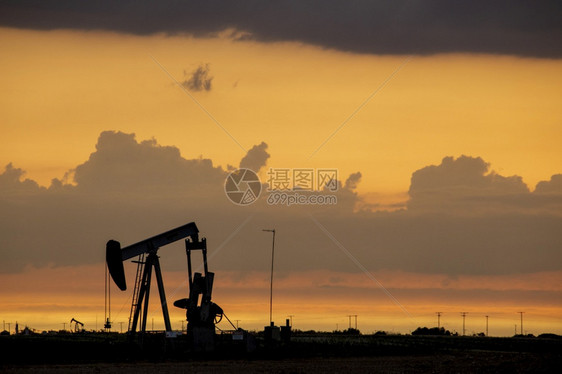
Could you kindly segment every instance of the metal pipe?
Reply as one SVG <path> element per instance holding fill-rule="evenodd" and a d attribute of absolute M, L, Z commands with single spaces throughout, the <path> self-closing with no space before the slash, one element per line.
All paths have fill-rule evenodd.
<path fill-rule="evenodd" d="M 157 255 L 154 254 L 154 262 L 153 262 L 160 298 L 165 326 L 165 330 L 168 332 L 172 331 L 171 326 L 167 304 L 164 287 L 159 260 Z"/>

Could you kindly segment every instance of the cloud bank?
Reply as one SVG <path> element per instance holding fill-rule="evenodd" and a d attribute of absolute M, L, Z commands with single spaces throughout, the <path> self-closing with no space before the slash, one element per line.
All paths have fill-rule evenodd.
<path fill-rule="evenodd" d="M 561 2 L 554 0 L 537 1 L 521 0 L 506 0 L 483 2 L 466 0 L 458 1 L 438 0 L 416 1 L 411 0 L 346 2 L 342 0 L 314 1 L 289 1 L 267 2 L 252 0 L 240 2 L 218 1 L 138 1 L 133 4 L 106 0 L 77 2 L 73 1 L 13 0 L 0 4 L 0 22 L 1 26 L 45 30 L 62 29 L 103 30 L 143 35 L 159 33 L 174 34 L 185 33 L 197 36 L 211 36 L 225 30 L 231 30 L 233 37 L 240 39 L 253 39 L 265 42 L 287 41 L 300 42 L 345 51 L 378 54 L 429 54 L 447 52 L 470 52 L 558 58 L 562 56 L 562 25 L 559 21 L 562 10 Z"/>
<path fill-rule="evenodd" d="M 208 240 L 213 269 L 238 272 L 261 271 L 268 268 L 270 238 L 260 230 L 273 227 L 277 230 L 276 261 L 280 274 L 303 271 L 324 270 L 350 272 L 359 271 L 335 242 L 318 227 L 317 221 L 367 269 L 451 275 L 498 275 L 562 270 L 560 231 L 562 224 L 562 186 L 560 174 L 539 183 L 533 192 L 516 176 L 502 176 L 490 170 L 488 163 L 477 157 L 445 157 L 441 164 L 428 166 L 413 172 L 407 207 L 393 212 L 358 209 L 362 198 L 355 192 L 361 177 L 361 172 L 351 174 L 336 192 L 339 202 L 335 205 L 279 206 L 267 204 L 265 193 L 255 204 L 240 207 L 232 204 L 225 195 L 224 184 L 229 171 L 213 164 L 211 159 L 185 159 L 176 147 L 159 145 L 155 139 L 138 141 L 133 134 L 109 131 L 100 134 L 95 150 L 88 159 L 68 174 L 73 183 L 55 179 L 47 189 L 24 177 L 24 172 L 9 164 L 0 175 L 0 230 L 1 272 L 19 272 L 27 266 L 68 266 L 103 263 L 106 240 L 115 239 L 126 245 L 194 220 Z M 161 250 L 163 267 L 169 270 L 183 270 L 186 256 L 180 244 Z M 262 169 L 269 158 L 266 142 L 253 147 L 240 162 L 240 166 Z"/>

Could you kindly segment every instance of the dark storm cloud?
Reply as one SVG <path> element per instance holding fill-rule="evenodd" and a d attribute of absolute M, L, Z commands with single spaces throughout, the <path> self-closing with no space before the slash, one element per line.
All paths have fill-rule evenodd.
<path fill-rule="evenodd" d="M 143 35 L 162 32 L 167 34 L 186 33 L 198 36 L 210 35 L 226 29 L 236 30 L 235 36 L 242 39 L 251 38 L 262 41 L 296 41 L 346 51 L 380 54 L 427 54 L 445 52 L 469 52 L 511 54 L 526 56 L 562 57 L 562 2 L 555 0 L 538 1 L 526 0 L 475 1 L 471 0 L 454 1 L 446 0 L 344 1 L 340 0 L 314 1 L 281 1 L 275 2 L 254 0 L 234 2 L 230 1 L 128 1 L 118 2 L 109 0 L 82 2 L 76 1 L 14 0 L 2 2 L 0 6 L 0 26 L 47 30 L 67 28 L 85 30 L 105 30 Z"/>

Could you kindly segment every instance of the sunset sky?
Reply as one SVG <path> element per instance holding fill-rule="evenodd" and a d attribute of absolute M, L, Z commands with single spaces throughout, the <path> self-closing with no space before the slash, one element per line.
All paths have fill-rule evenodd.
<path fill-rule="evenodd" d="M 210 269 L 215 272 L 214 301 L 245 329 L 260 329 L 268 323 L 271 235 L 261 229 L 277 229 L 273 319 L 279 324 L 294 314 L 294 328 L 328 330 L 348 328 L 348 314 L 358 314 L 358 326 L 364 334 L 376 331 L 410 332 L 419 326 L 435 326 L 439 310 L 444 328 L 462 332 L 461 312 L 467 312 L 467 333 L 483 332 L 488 314 L 491 335 L 507 336 L 519 330 L 519 311 L 524 311 L 525 333 L 562 332 L 562 27 L 559 21 L 562 10 L 558 2 L 501 1 L 488 4 L 434 0 L 381 2 L 303 1 L 259 2 L 136 2 L 127 7 L 113 2 L 6 1 L 0 9 L 0 320 L 42 329 L 59 329 L 73 317 L 86 323 L 87 330 L 103 327 L 105 243 L 111 238 L 127 245 L 194 220 L 209 242 Z M 335 205 L 271 206 L 265 189 L 269 169 L 337 169 L 340 184 Z M 228 200 L 223 186 L 231 168 L 252 167 L 265 185 L 256 203 L 240 207 Z M 185 258 L 182 242 L 160 249 L 169 303 L 187 296 Z M 132 289 L 121 292 L 113 288 L 112 317 L 116 329 L 128 319 Z M 180 328 L 183 311 L 171 306 L 173 328 Z M 150 306 L 156 329 L 164 326 L 157 304 Z M 135 270 L 128 264 L 127 279 L 131 286 Z"/>

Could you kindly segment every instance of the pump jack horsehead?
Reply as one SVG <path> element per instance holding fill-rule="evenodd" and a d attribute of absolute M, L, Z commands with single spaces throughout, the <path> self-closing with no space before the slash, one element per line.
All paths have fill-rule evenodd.
<path fill-rule="evenodd" d="M 206 251 L 206 238 L 199 239 L 198 235 L 199 231 L 195 223 L 191 222 L 187 224 L 123 248 L 118 241 L 109 240 L 106 245 L 106 262 L 111 277 L 117 286 L 124 292 L 127 288 L 123 262 L 137 256 L 137 273 L 132 301 L 128 332 L 133 336 L 137 331 L 139 318 L 141 323 L 139 333 L 144 334 L 146 330 L 147 315 L 152 271 L 155 273 L 160 297 L 166 332 L 166 336 L 173 337 L 159 259 L 157 252 L 161 247 L 185 238 L 185 243 L 188 266 L 188 274 L 189 298 L 178 300 L 173 304 L 177 307 L 186 309 L 187 327 L 188 336 L 197 347 L 204 349 L 211 349 L 214 344 L 215 323 L 220 322 L 224 313 L 219 306 L 211 301 L 214 273 L 208 271 Z M 201 250 L 203 256 L 204 274 L 196 272 L 192 275 L 191 250 Z"/>

